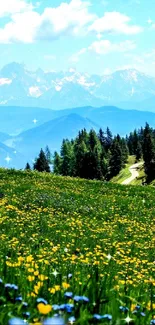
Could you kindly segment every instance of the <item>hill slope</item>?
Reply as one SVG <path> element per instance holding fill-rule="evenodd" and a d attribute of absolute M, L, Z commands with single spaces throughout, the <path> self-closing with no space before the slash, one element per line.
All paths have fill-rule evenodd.
<path fill-rule="evenodd" d="M 88 119 L 80 116 L 77 114 L 73 113 L 68 115 L 57 118 L 45 123 L 38 127 L 31 129 L 20 134 L 16 137 L 12 138 L 12 146 L 16 148 L 25 155 L 29 157 L 34 158 L 36 154 L 40 151 L 41 147 L 44 148 L 47 144 L 53 152 L 59 148 L 60 148 L 63 138 L 69 138 L 67 139 L 75 138 L 80 130 L 84 128 L 89 131 L 92 128 L 96 130 L 100 127 Z"/>
<path fill-rule="evenodd" d="M 112 131 L 115 134 L 119 133 L 119 134 L 123 136 L 134 130 L 136 128 L 140 128 L 140 127 L 145 125 L 147 121 L 151 126 L 155 126 L 155 115 L 154 113 L 145 111 L 143 112 L 135 110 L 124 110 L 114 106 L 104 106 L 96 108 L 95 107 L 87 106 L 88 107 L 83 107 L 73 108 L 71 111 L 70 109 L 62 110 L 55 112 L 55 116 L 60 117 L 58 116 L 67 115 L 71 113 L 75 113 L 85 118 L 87 118 L 93 121 L 93 122 L 97 124 L 104 129 L 108 126 Z"/>
<path fill-rule="evenodd" d="M 152 297 L 148 294 L 150 287 L 154 285 L 154 280 L 152 276 L 154 268 L 154 220 L 155 214 L 154 203 L 155 189 L 150 187 L 132 186 L 123 186 L 95 181 L 58 177 L 44 173 L 12 171 L 0 169 L 0 187 L 1 191 L 0 208 L 0 266 L 2 279 L 1 288 L 7 283 L 13 284 L 13 286 L 8 285 L 2 290 L 1 311 L 0 325 L 4 325 L 4 319 L 8 325 L 8 318 L 14 315 L 23 319 L 25 315 L 19 305 L 22 298 L 26 302 L 24 306 L 29 316 L 29 323 L 33 323 L 34 315 L 38 316 L 38 322 L 42 322 L 44 318 L 49 317 L 44 313 L 52 308 L 50 316 L 55 313 L 55 308 L 60 309 L 67 322 L 61 324 L 69 323 L 70 311 L 76 314 L 76 320 L 82 325 L 87 325 L 96 323 L 95 314 L 104 315 L 104 323 L 109 324 L 112 317 L 112 324 L 117 324 L 122 318 L 128 316 L 122 311 L 125 306 L 131 315 L 135 325 L 142 325 L 151 324 L 153 309 L 151 310 Z M 66 304 L 64 295 L 69 289 L 73 294 L 74 306 Z M 47 299 L 48 305 L 40 304 L 37 298 Z M 16 299 L 10 299 L 13 294 L 21 298 Z M 146 313 L 140 314 L 144 307 Z M 140 307 L 139 315 L 136 314 Z M 44 312 L 43 315 L 38 309 Z"/>
<path fill-rule="evenodd" d="M 26 163 L 26 157 L 19 152 L 15 149 L 8 146 L 1 142 L 0 143 L 0 165 L 1 167 L 10 168 L 18 168 L 16 169 L 24 168 Z"/>
<path fill-rule="evenodd" d="M 15 135 L 20 133 L 24 131 L 46 122 L 52 119 L 54 115 L 54 114 L 50 109 L 46 109 L 37 107 L 31 107 L 11 106 L 0 106 L 0 131 L 6 133 Z M 32 121 L 37 120 L 36 124 Z"/>

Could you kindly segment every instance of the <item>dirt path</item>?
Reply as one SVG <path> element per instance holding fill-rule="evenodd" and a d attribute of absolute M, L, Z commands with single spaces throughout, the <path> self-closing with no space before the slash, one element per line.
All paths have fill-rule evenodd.
<path fill-rule="evenodd" d="M 137 163 L 129 167 L 129 171 L 131 172 L 131 176 L 125 180 L 120 184 L 124 185 L 127 185 L 131 183 L 135 178 L 139 176 L 139 174 L 137 170 L 137 168 L 143 164 L 142 162 L 138 163 Z"/>

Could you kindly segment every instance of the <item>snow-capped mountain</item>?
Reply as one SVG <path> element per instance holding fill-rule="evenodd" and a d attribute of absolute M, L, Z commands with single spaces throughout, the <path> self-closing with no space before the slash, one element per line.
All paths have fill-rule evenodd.
<path fill-rule="evenodd" d="M 155 78 L 153 78 L 133 69 L 117 71 L 116 72 L 110 75 L 103 76 L 101 83 L 97 86 L 94 92 L 94 94 L 98 97 L 109 100 L 109 101 L 118 102 L 126 101 L 135 102 L 133 101 L 138 102 L 148 98 L 155 94 Z"/>
<path fill-rule="evenodd" d="M 41 69 L 34 71 L 28 70 L 24 65 L 13 62 L 5 66 L 0 72 L 0 105 L 26 106 L 30 106 L 50 108 L 55 110 L 89 105 L 98 107 L 102 105 L 118 105 L 122 107 L 124 102 L 127 106 L 132 104 L 130 108 L 140 108 L 139 102 L 143 101 L 144 102 L 150 98 L 154 99 L 155 93 L 155 78 L 146 75 L 134 69 L 121 70 L 109 75 L 91 75 L 84 73 L 80 73 L 74 69 L 70 69 L 64 73 L 64 71 L 58 72 L 52 71 L 48 72 Z"/>

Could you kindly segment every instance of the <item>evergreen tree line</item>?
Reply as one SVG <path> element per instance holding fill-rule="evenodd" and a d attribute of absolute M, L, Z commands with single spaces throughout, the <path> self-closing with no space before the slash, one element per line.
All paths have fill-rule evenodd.
<path fill-rule="evenodd" d="M 84 129 L 78 133 L 78 136 L 73 140 L 64 139 L 61 146 L 60 155 L 56 152 L 54 154 L 53 167 L 54 173 L 66 176 L 70 176 L 91 179 L 104 179 L 108 180 L 114 176 L 116 176 L 125 165 L 127 161 L 129 152 L 127 145 L 126 140 L 118 135 L 113 137 L 111 132 L 109 128 L 107 128 L 105 133 L 102 129 L 100 129 L 98 135 L 93 129 L 88 132 Z"/>
<path fill-rule="evenodd" d="M 48 145 L 44 152 L 42 148 L 39 155 L 35 160 L 33 167 L 34 170 L 50 172 L 50 164 L 53 164 L 53 172 L 59 175 L 77 177 L 90 179 L 109 180 L 114 176 L 116 176 L 126 164 L 128 159 L 128 155 L 135 155 L 137 163 L 141 159 L 143 159 L 147 183 L 154 179 L 155 179 L 155 130 L 146 123 L 145 128 L 136 129 L 124 138 L 119 135 L 113 137 L 113 136 L 108 126 L 105 132 L 100 128 L 98 135 L 93 129 L 88 132 L 84 129 L 79 132 L 76 138 L 71 140 L 65 139 L 62 142 L 60 153 L 55 152 L 52 161 L 50 151 Z M 28 162 L 25 169 L 30 170 L 31 168 Z"/>

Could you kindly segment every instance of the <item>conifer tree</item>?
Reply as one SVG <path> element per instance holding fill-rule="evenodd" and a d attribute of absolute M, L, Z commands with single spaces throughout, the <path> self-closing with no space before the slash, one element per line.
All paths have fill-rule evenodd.
<path fill-rule="evenodd" d="M 118 139 L 114 139 L 114 140 L 111 146 L 111 155 L 109 163 L 109 178 L 113 178 L 112 177 L 117 175 L 120 171 L 122 167 L 122 152 L 121 147 L 118 141 L 116 140 Z"/>
<path fill-rule="evenodd" d="M 45 154 L 42 148 L 40 151 L 40 153 L 34 164 L 34 169 L 40 172 L 50 172 L 50 167 Z"/>
<path fill-rule="evenodd" d="M 138 140 L 136 152 L 136 161 L 139 161 L 142 157 L 142 146 L 139 140 Z"/>
<path fill-rule="evenodd" d="M 75 176 L 77 176 L 83 178 L 87 178 L 87 154 L 88 152 L 86 144 L 83 139 L 82 141 L 78 143 L 78 142 L 75 141 L 74 151 L 75 161 Z"/>
<path fill-rule="evenodd" d="M 91 179 L 98 178 L 96 179 L 100 179 L 102 178 L 102 174 L 101 159 L 102 149 L 101 144 L 94 130 L 90 130 L 89 135 L 88 145 L 87 162 L 87 178 Z"/>
<path fill-rule="evenodd" d="M 60 157 L 57 152 L 54 154 L 54 158 L 53 162 L 54 166 L 54 172 L 66 176 L 77 176 L 82 178 L 93 179 L 107 179 L 113 176 L 118 174 L 121 168 L 123 167 L 127 160 L 128 154 L 128 150 L 126 140 L 118 135 L 113 139 L 111 132 L 108 127 L 106 137 L 104 133 L 101 128 L 100 130 L 98 136 L 94 130 L 90 130 L 89 134 L 85 129 L 80 130 L 77 137 L 73 140 L 63 140 L 60 153 Z"/>
<path fill-rule="evenodd" d="M 48 145 L 47 145 L 45 149 L 45 152 L 46 158 L 49 164 L 51 164 L 51 153 L 49 148 Z"/>
<path fill-rule="evenodd" d="M 96 133 L 92 128 L 89 133 L 89 139 L 88 140 L 89 148 L 92 152 L 93 151 L 95 147 L 98 143 L 98 139 Z"/>
<path fill-rule="evenodd" d="M 56 174 L 61 174 L 61 170 L 62 160 L 59 154 L 55 151 L 54 153 L 53 164 L 53 172 Z"/>
<path fill-rule="evenodd" d="M 147 180 L 147 182 L 149 182 L 155 178 L 155 142 L 153 136 L 153 130 L 150 128 L 148 123 L 146 123 L 146 125 L 144 129 L 143 142 L 143 155 L 145 172 Z"/>
<path fill-rule="evenodd" d="M 125 166 L 126 162 L 127 164 L 129 153 L 129 151 L 126 140 L 123 138 L 121 138 L 120 143 L 122 154 L 122 167 Z"/>
<path fill-rule="evenodd" d="M 113 142 L 113 138 L 112 133 L 108 127 L 107 126 L 106 133 L 106 140 L 105 145 L 105 149 L 108 153 L 108 151 L 110 148 Z"/>
<path fill-rule="evenodd" d="M 61 156 L 62 160 L 61 167 L 61 174 L 65 176 L 73 176 L 73 147 L 71 142 L 67 139 L 66 140 L 64 139 L 62 143 L 61 150 Z"/>
<path fill-rule="evenodd" d="M 138 144 L 138 134 L 136 128 L 133 133 L 132 146 L 133 144 L 133 154 L 136 155 L 136 152 Z"/>
<path fill-rule="evenodd" d="M 130 132 L 129 136 L 126 137 L 127 145 L 129 150 L 129 154 L 132 155 L 134 155 L 133 138 L 133 134 L 134 133 Z"/>
<path fill-rule="evenodd" d="M 102 148 L 106 149 L 105 148 L 106 146 L 106 137 L 104 132 L 101 127 L 99 130 L 98 138 L 101 144 Z"/>
<path fill-rule="evenodd" d="M 29 163 L 27 161 L 26 167 L 25 165 L 25 170 L 31 170 L 31 167 Z"/>

